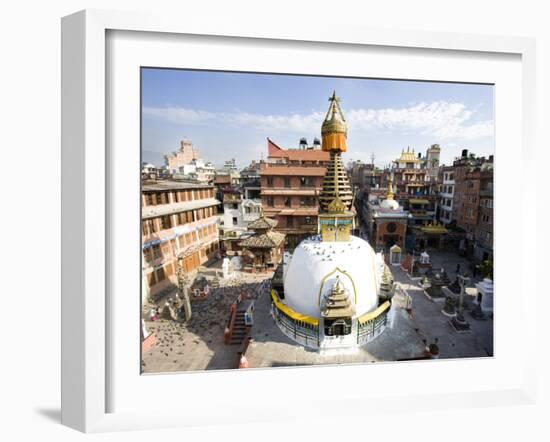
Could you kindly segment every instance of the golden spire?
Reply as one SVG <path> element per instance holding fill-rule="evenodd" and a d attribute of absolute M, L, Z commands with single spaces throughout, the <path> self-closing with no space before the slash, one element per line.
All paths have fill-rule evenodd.
<path fill-rule="evenodd" d="M 349 241 L 354 222 L 354 214 L 351 210 L 353 196 L 348 176 L 342 161 L 342 152 L 346 151 L 347 126 L 335 92 L 331 98 L 328 112 L 322 126 L 322 150 L 330 152 L 330 160 L 322 184 L 322 188 L 319 198 L 319 231 L 324 241 Z"/>
<path fill-rule="evenodd" d="M 340 106 L 340 98 L 336 96 L 336 92 L 334 91 L 332 96 L 329 98 L 330 104 L 324 121 L 322 125 L 322 150 L 332 152 L 345 152 L 347 149 L 346 143 L 347 135 L 347 124 Z"/>

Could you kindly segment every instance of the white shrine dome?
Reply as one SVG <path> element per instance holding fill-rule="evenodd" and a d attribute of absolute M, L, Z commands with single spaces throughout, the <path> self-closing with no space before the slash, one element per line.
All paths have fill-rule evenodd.
<path fill-rule="evenodd" d="M 391 210 L 395 210 L 399 209 L 399 204 L 396 200 L 392 199 L 385 199 L 380 203 L 380 207 L 383 209 Z"/>
<path fill-rule="evenodd" d="M 356 316 L 360 316 L 365 313 L 377 308 L 379 289 L 384 267 L 384 262 L 381 254 L 376 254 L 370 244 L 360 238 L 352 236 L 349 242 L 327 242 L 321 241 L 319 236 L 314 236 L 304 240 L 298 245 L 285 269 L 284 284 L 284 303 L 293 310 L 304 315 L 320 319 L 322 301 L 330 292 L 338 277 L 355 309 Z"/>

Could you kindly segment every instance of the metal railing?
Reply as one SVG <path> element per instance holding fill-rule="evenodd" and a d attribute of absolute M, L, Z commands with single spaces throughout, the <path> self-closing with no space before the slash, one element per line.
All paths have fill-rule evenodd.
<path fill-rule="evenodd" d="M 364 323 L 357 323 L 357 343 L 360 345 L 364 344 L 368 342 L 381 333 L 387 324 L 388 319 L 388 315 L 389 309 L 380 315 Z"/>
<path fill-rule="evenodd" d="M 301 321 L 297 321 L 290 317 L 284 312 L 280 310 L 273 303 L 272 306 L 275 320 L 284 333 L 293 338 L 297 341 L 312 346 L 312 345 L 319 346 L 319 327 Z"/>

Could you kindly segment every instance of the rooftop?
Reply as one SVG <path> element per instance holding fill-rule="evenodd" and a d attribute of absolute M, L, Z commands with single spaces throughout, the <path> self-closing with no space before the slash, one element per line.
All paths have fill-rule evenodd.
<path fill-rule="evenodd" d="M 205 183 L 201 183 L 183 182 L 177 181 L 166 180 L 162 181 L 147 181 L 143 183 L 142 188 L 142 192 L 151 192 L 166 191 L 175 190 L 198 189 L 206 189 L 213 188 L 213 186 Z"/>
<path fill-rule="evenodd" d="M 278 221 L 262 216 L 248 225 L 248 228 L 253 230 L 256 229 L 270 229 L 276 226 Z"/>
<path fill-rule="evenodd" d="M 324 161 L 328 162 L 330 158 L 329 152 L 322 151 L 321 149 L 283 149 L 268 138 L 267 140 L 268 144 L 268 158 L 286 158 L 291 161 L 296 161 L 300 160 L 307 161 Z"/>
<path fill-rule="evenodd" d="M 207 198 L 198 200 L 175 203 L 152 206 L 148 206 L 142 207 L 142 219 L 148 219 L 173 214 L 185 211 L 199 209 L 214 206 L 221 203 L 215 198 Z"/>

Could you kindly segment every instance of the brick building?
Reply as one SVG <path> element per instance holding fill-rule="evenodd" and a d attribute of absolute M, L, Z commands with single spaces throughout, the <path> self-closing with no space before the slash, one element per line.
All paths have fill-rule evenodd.
<path fill-rule="evenodd" d="M 267 139 L 268 155 L 267 161 L 263 163 L 260 171 L 261 181 L 261 198 L 264 215 L 277 221 L 276 231 L 286 234 L 286 247 L 292 249 L 303 239 L 317 232 L 318 196 L 322 186 L 322 181 L 330 158 L 329 153 L 316 148 L 290 149 L 283 149 L 269 139 Z"/>
<path fill-rule="evenodd" d="M 473 256 L 476 261 L 481 261 L 492 257 L 493 213 L 493 156 L 488 159 L 483 157 L 479 158 L 469 155 L 467 150 L 463 150 L 461 157 L 453 162 L 455 185 L 455 191 L 453 201 L 453 214 L 456 220 L 456 225 L 465 231 L 465 241 L 462 247 L 467 255 Z"/>
<path fill-rule="evenodd" d="M 170 154 L 165 156 L 165 160 L 168 167 L 171 173 L 178 173 L 183 166 L 191 164 L 193 160 L 196 160 L 200 158 L 200 155 L 198 150 L 194 148 L 192 142 L 186 139 L 180 140 L 180 146 L 179 150 Z"/>
<path fill-rule="evenodd" d="M 174 289 L 177 284 L 176 275 L 179 264 L 187 273 L 191 273 L 218 253 L 217 207 L 219 203 L 215 198 L 214 186 L 169 181 L 156 181 L 142 184 L 142 273 L 143 277 L 142 288 L 142 298 L 156 297 L 166 290 Z"/>
<path fill-rule="evenodd" d="M 477 260 L 482 261 L 493 258 L 493 167 L 481 171 L 480 178 L 480 184 L 479 197 L 480 201 L 478 215 L 478 221 L 475 232 L 475 236 L 476 242 L 474 252 Z"/>

